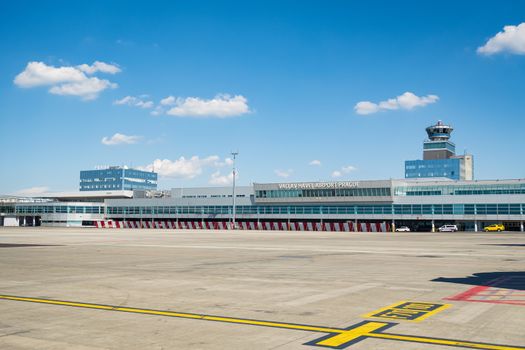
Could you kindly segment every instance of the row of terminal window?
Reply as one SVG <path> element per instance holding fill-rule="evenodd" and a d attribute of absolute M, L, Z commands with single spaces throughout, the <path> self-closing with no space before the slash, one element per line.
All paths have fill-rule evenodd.
<path fill-rule="evenodd" d="M 100 206 L 72 206 L 36 205 L 24 205 L 22 206 L 16 206 L 15 214 L 104 214 L 104 207 Z M 0 206 L 0 210 L 2 209 Z"/>
<path fill-rule="evenodd" d="M 519 194 L 525 194 L 525 188 L 516 188 L 500 189 L 496 188 L 492 189 L 488 188 L 484 189 L 456 189 L 443 187 L 443 189 L 436 189 L 432 188 L 412 190 L 413 189 L 408 190 L 403 188 L 395 188 L 395 196 L 425 196 L 448 195 L 496 195 Z"/>
<path fill-rule="evenodd" d="M 235 211 L 239 214 L 361 214 L 381 214 L 414 215 L 426 214 L 435 215 L 525 215 L 525 204 L 409 204 L 405 205 L 396 204 L 392 205 L 365 205 L 343 206 L 272 206 L 268 205 L 254 206 L 237 206 Z M 140 207 L 108 206 L 107 215 L 134 215 L 203 214 L 230 214 L 232 206 L 188 206 Z M 52 214 L 56 213 L 67 214 L 104 214 L 104 206 L 67 206 L 45 205 L 19 205 L 15 206 L 0 206 L 0 214 Z"/>
<path fill-rule="evenodd" d="M 230 198 L 233 196 L 231 195 L 191 195 L 183 195 L 182 198 L 222 198 Z M 243 194 L 242 194 L 238 194 L 237 193 L 236 198 L 243 198 L 247 196 Z"/>
<path fill-rule="evenodd" d="M 525 204 L 430 204 L 422 205 L 418 204 L 410 205 L 396 205 L 366 205 L 344 206 L 271 206 L 267 205 L 259 206 L 237 206 L 235 211 L 239 214 L 330 214 L 384 214 L 409 215 L 525 215 Z M 190 214 L 202 215 L 217 214 L 231 214 L 231 206 L 181 206 L 177 207 L 173 206 L 165 207 L 113 207 L 111 206 L 107 208 L 107 214 L 112 215 L 167 215 Z"/>
<path fill-rule="evenodd" d="M 115 178 L 111 177 L 112 178 L 81 178 L 80 182 L 111 182 L 120 181 L 123 179 L 119 178 Z"/>
<path fill-rule="evenodd" d="M 391 194 L 390 188 L 356 188 L 352 189 L 319 189 L 297 190 L 260 190 L 256 191 L 256 198 L 298 198 L 302 197 L 307 198 L 330 197 L 358 197 L 381 196 L 390 196 Z"/>
<path fill-rule="evenodd" d="M 120 183 L 119 185 L 85 185 L 81 186 L 81 188 L 86 189 L 98 189 L 105 188 L 103 189 L 119 188 L 121 187 Z"/>

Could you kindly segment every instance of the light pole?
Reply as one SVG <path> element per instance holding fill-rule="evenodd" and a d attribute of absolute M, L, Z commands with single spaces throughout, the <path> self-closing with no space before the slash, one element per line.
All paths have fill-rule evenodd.
<path fill-rule="evenodd" d="M 232 173 L 233 177 L 232 182 L 233 187 L 232 192 L 232 221 L 233 229 L 236 229 L 236 201 L 235 184 L 236 172 L 235 163 L 236 157 L 238 154 L 238 152 L 231 152 L 231 154 L 233 158 L 233 169 Z"/>

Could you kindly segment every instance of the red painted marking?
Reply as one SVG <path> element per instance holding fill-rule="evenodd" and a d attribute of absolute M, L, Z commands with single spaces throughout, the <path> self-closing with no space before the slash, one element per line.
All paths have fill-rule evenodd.
<path fill-rule="evenodd" d="M 454 296 L 445 298 L 445 300 L 463 300 L 463 301 L 467 300 L 471 297 L 478 294 L 479 293 L 486 290 L 487 289 L 491 287 L 489 286 L 477 286 L 459 294 L 455 295 Z"/>
<path fill-rule="evenodd" d="M 472 299 L 470 300 L 462 300 L 460 301 L 473 302 L 489 303 L 502 304 L 521 305 L 525 306 L 525 301 L 505 300 L 478 300 Z M 453 300 L 451 299 L 445 298 L 445 300 Z"/>
<path fill-rule="evenodd" d="M 512 279 L 512 277 L 504 278 L 496 279 L 488 282 L 487 285 L 474 287 L 462 293 L 443 299 L 448 300 L 455 300 L 471 302 L 493 303 L 498 304 L 525 305 L 525 300 L 521 299 L 513 299 L 516 297 L 521 297 L 525 296 L 524 294 L 517 294 L 523 291 L 507 288 L 500 288 L 497 286 L 502 284 L 501 283 Z M 498 299 L 486 299 L 492 297 L 500 298 Z"/>

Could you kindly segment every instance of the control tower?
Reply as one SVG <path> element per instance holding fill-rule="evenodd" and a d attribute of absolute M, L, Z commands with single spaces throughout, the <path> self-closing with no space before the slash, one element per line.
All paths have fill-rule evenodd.
<path fill-rule="evenodd" d="M 423 143 L 423 160 L 448 159 L 455 156 L 455 144 L 449 140 L 453 129 L 450 125 L 445 125 L 440 119 L 437 124 L 427 127 L 426 131 L 428 135 L 428 140 Z"/>
<path fill-rule="evenodd" d="M 426 128 L 428 139 L 423 142 L 423 160 L 409 160 L 405 161 L 405 178 L 422 178 L 443 177 L 455 180 L 473 180 L 473 156 L 469 154 L 460 155 L 456 155 L 455 144 L 450 141 L 451 134 L 454 129 L 451 125 L 444 124 L 440 119 L 437 123 Z"/>

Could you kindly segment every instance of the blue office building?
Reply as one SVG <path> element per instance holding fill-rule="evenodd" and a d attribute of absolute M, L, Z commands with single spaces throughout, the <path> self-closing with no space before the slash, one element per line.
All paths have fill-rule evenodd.
<path fill-rule="evenodd" d="M 461 160 L 458 158 L 451 158 L 449 159 L 425 160 L 411 160 L 405 161 L 405 178 L 419 178 L 442 177 L 460 181 L 460 167 Z"/>
<path fill-rule="evenodd" d="M 455 144 L 449 140 L 453 128 L 438 121 L 437 125 L 433 125 L 426 128 L 428 139 L 423 144 L 423 160 L 409 160 L 405 161 L 405 178 L 432 178 L 434 177 L 447 178 L 455 180 L 473 180 L 473 156 L 469 154 L 460 155 L 456 155 L 455 150 Z"/>
<path fill-rule="evenodd" d="M 111 166 L 103 169 L 89 170 L 80 171 L 80 191 L 104 191 L 127 190 L 156 190 L 158 177 L 157 173 L 128 168 L 129 167 Z"/>

